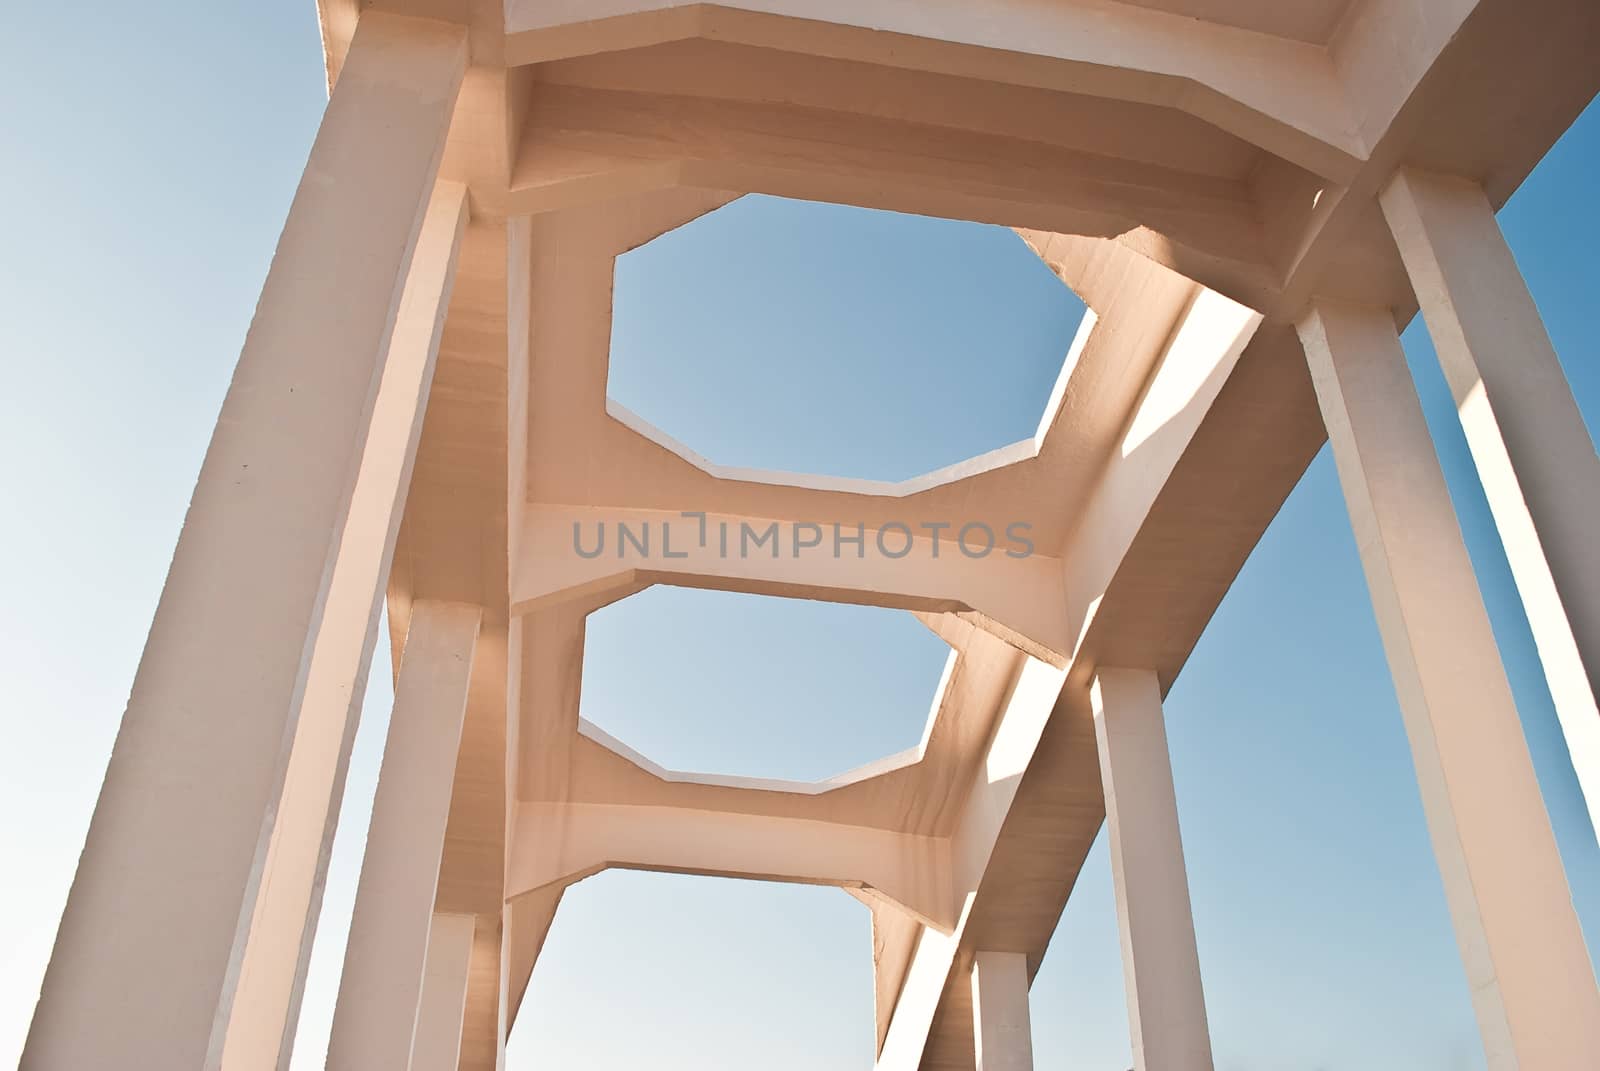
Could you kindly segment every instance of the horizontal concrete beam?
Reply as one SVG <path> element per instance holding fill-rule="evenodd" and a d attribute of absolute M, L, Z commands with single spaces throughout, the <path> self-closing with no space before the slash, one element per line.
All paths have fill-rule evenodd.
<path fill-rule="evenodd" d="M 564 886 L 612 867 L 873 889 L 942 933 L 954 929 L 957 914 L 950 884 L 950 840 L 835 823 L 728 812 L 627 804 L 521 803 L 516 809 L 511 838 L 507 901 L 554 886 Z"/>
<path fill-rule="evenodd" d="M 1176 263 L 1187 268 L 1199 260 L 1224 266 L 1240 289 L 1262 290 L 1277 279 L 1261 238 L 1252 191 L 1240 181 L 1118 159 L 1017 137 L 916 124 L 770 102 L 686 97 L 545 84 L 530 102 L 505 210 L 534 215 L 573 209 L 677 186 L 752 192 L 1091 236 L 1113 237 L 1144 228 L 1163 236 Z"/>
<path fill-rule="evenodd" d="M 506 7 L 506 59 L 509 64 L 535 63 L 703 37 L 801 53 L 1168 106 L 1193 115 L 1337 182 L 1347 179 L 1367 154 L 1344 103 L 1334 63 L 1325 50 L 1314 45 L 1105 0 L 1071 0 L 1042 4 L 1025 0 L 996 0 L 978 7 L 959 0 L 902 3 L 849 0 L 748 0 L 735 4 L 686 3 L 681 0 L 600 0 L 582 5 L 557 5 L 535 0 L 510 0 Z"/>
<path fill-rule="evenodd" d="M 617 599 L 656 583 L 889 607 L 917 611 L 958 613 L 1036 657 L 1060 663 L 1071 640 L 1062 611 L 1065 599 L 1061 560 L 1033 552 L 1026 530 L 919 531 L 908 525 L 886 525 L 881 529 L 712 514 L 531 504 L 522 518 L 511 582 L 512 614 L 522 614 L 573 599 L 615 591 Z"/>

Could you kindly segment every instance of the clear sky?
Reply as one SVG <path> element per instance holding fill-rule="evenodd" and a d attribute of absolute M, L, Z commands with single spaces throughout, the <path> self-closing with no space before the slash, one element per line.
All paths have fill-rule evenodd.
<path fill-rule="evenodd" d="M 16 1058 L 112 741 L 200 461 L 325 97 L 312 5 L 173 3 L 14 4 L 0 45 L 0 679 L 0 1066 Z M 1324 450 L 1258 547 L 1170 693 L 1166 711 L 1218 1071 L 1474 1071 L 1484 1066 L 1395 702 L 1331 461 Z M 614 396 L 718 462 L 897 479 L 1030 435 L 1082 307 L 1004 230 L 750 198 L 625 257 L 617 272 Z M 512 1069 L 867 1068 L 873 1055 L 870 938 L 866 909 L 836 890 L 614 872 L 580 883 L 565 899 L 510 1047 Z M 942 645 L 905 614 L 658 588 L 597 614 L 589 626 L 583 713 L 667 766 L 814 779 L 915 743 L 944 662 Z M 1520 707 L 1590 947 L 1600 948 L 1600 861 L 1512 583 L 1421 323 L 1404 337 Z M 1600 420 L 1600 337 L 1594 326 L 1600 109 L 1591 108 L 1501 214 L 1592 429 Z M 1104 839 L 1093 852 L 1031 993 L 1037 1067 L 1124 1071 L 1130 1053 Z M 319 1068 L 391 694 L 381 668 L 369 687 L 294 1066 Z"/>

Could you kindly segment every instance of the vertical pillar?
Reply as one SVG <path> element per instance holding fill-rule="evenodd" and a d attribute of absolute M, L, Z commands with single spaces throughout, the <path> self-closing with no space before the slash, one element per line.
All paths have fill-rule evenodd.
<path fill-rule="evenodd" d="M 328 1071 L 387 1070 L 409 1066 L 421 999 L 439 874 L 481 611 L 477 606 L 421 600 L 413 606 L 357 893 L 327 1059 Z"/>
<path fill-rule="evenodd" d="M 265 886 L 273 892 L 257 899 L 223 1052 L 225 1071 L 275 1071 L 291 1044 L 320 906 L 327 861 L 335 829 L 366 676 L 376 635 L 376 623 L 423 421 L 467 206 L 464 186 L 440 182 L 431 198 L 401 303 L 344 532 L 327 595 L 325 618 L 351 621 L 364 612 L 372 623 L 364 632 L 346 629 L 321 636 L 310 660 L 302 714 L 295 731 L 267 854 Z"/>
<path fill-rule="evenodd" d="M 22 1066 L 45 1071 L 117 1066 L 218 1068 L 232 1027 L 253 923 L 279 893 L 305 903 L 306 891 L 276 878 L 273 860 L 288 847 L 321 846 L 336 786 L 321 782 L 324 819 L 276 834 L 274 822 L 302 727 L 322 718 L 343 719 L 358 695 L 371 649 L 375 599 L 335 598 L 337 564 L 362 532 L 381 543 L 388 517 L 356 513 L 355 489 L 407 277 L 432 190 L 466 56 L 463 31 L 440 24 L 370 13 L 363 17 L 297 191 L 200 475 L 119 733 L 24 1051 Z M 346 663 L 313 691 L 313 666 L 337 643 Z M 306 917 L 274 937 L 303 955 Z M 272 1061 L 293 1027 L 268 1014 Z M 363 508 L 387 515 L 395 503 L 374 495 Z"/>
<path fill-rule="evenodd" d="M 434 913 L 428 938 L 426 966 L 410 1059 L 410 1071 L 458 1071 L 475 920 L 471 915 Z"/>
<path fill-rule="evenodd" d="M 975 1071 L 1033 1071 L 1029 1008 L 1029 983 L 1026 954 L 1017 953 L 981 951 L 976 953 L 971 972 L 972 1003 L 975 1047 Z"/>
<path fill-rule="evenodd" d="M 477 914 L 470 963 L 459 1066 L 460 1071 L 504 1071 L 508 1030 L 506 960 L 504 952 L 506 914 L 497 915 Z"/>
<path fill-rule="evenodd" d="M 1158 681 L 1153 671 L 1101 667 L 1090 691 L 1102 773 L 1135 1071 L 1210 1071 L 1213 1062 Z"/>
<path fill-rule="evenodd" d="M 1452 394 L 1519 591 L 1594 828 L 1600 833 L 1600 712 L 1595 701 L 1600 667 L 1600 557 L 1594 550 L 1600 529 L 1600 461 L 1541 319 L 1483 191 L 1473 182 L 1402 170 L 1381 194 L 1381 205 L 1399 247 Z"/>
<path fill-rule="evenodd" d="M 1558 1071 L 1591 1065 L 1600 1049 L 1600 997 L 1513 699 L 1389 310 L 1317 304 L 1298 325 L 1352 521 L 1415 762 L 1421 795 L 1491 1071 Z"/>
<path fill-rule="evenodd" d="M 472 680 L 455 772 L 455 782 L 436 899 L 437 912 L 473 915 L 476 919 L 459 1065 L 461 1071 L 493 1071 L 501 1065 L 506 1025 L 503 945 L 506 883 L 507 816 L 514 805 L 507 778 L 509 727 L 517 709 L 510 702 L 516 677 L 508 645 L 509 632 L 506 623 L 485 619 L 475 653 Z"/>

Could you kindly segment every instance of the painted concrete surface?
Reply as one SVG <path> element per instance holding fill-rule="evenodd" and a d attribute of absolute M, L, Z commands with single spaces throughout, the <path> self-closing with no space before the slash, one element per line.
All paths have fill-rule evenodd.
<path fill-rule="evenodd" d="M 1600 10 L 1581 0 L 1327 0 L 1295 6 L 1240 0 L 967 4 L 613 1 L 592 5 L 452 0 L 326 0 L 320 7 L 332 97 L 193 500 L 46 981 L 22 1066 L 272 1067 L 293 1038 L 304 959 L 381 593 L 400 687 L 329 1065 L 496 1068 L 564 888 L 610 866 L 838 885 L 872 908 L 880 1068 L 1027 1068 L 1027 988 L 1095 835 L 1109 819 L 1138 1067 L 1209 1068 L 1210 1049 L 1160 704 L 1219 600 L 1325 435 L 1332 437 L 1417 761 L 1417 771 L 1492 1067 L 1570 1071 L 1600 1051 L 1600 1003 L 1510 696 L 1393 332 L 1421 306 L 1454 381 L 1581 768 L 1591 768 L 1593 557 L 1576 548 L 1595 496 L 1550 493 L 1564 479 L 1588 488 L 1596 462 L 1491 214 L 1600 85 L 1591 50 Z M 605 400 L 614 258 L 748 191 L 1008 225 L 1091 307 L 1033 441 L 894 487 L 718 469 Z M 820 786 L 672 773 L 584 726 L 577 714 L 585 615 L 655 583 L 868 604 L 914 612 L 952 648 L 945 681 L 919 748 Z M 591 555 L 569 537 L 588 523 L 662 532 L 681 521 L 693 543 L 615 543 Z M 928 536 L 952 517 L 999 533 L 1024 521 L 1029 544 L 970 549 Z M 727 551 L 723 529 L 775 536 Z M 434 624 L 471 619 L 448 643 Z"/>

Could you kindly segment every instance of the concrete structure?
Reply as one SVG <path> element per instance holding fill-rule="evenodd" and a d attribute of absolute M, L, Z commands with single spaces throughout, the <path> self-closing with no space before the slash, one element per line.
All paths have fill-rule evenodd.
<path fill-rule="evenodd" d="M 835 884 L 872 908 L 880 1068 L 1028 1068 L 1028 986 L 1100 823 L 1109 819 L 1136 1060 L 1141 1071 L 1212 1066 L 1160 703 L 1232 578 L 1315 452 L 1331 437 L 1398 692 L 1488 1058 L 1494 1071 L 1568 1071 L 1600 1064 L 1600 1000 L 1513 705 L 1394 331 L 1421 308 L 1435 337 L 1509 551 L 1591 807 L 1600 804 L 1600 727 L 1595 710 L 1600 564 L 1591 552 L 1600 466 L 1492 215 L 1600 86 L 1600 6 L 1586 0 L 884 0 L 707 4 L 657 0 L 323 0 L 331 98 L 210 447 L 106 778 L 22 1061 L 30 1071 L 131 1067 L 249 1070 L 281 1067 L 292 1039 L 350 742 L 384 598 L 398 689 L 328 1060 L 335 1068 L 495 1069 L 565 887 L 610 866 Z M 791 478 L 713 466 L 606 401 L 611 268 L 617 255 L 751 190 L 1012 226 L 1091 309 L 1035 439 L 901 485 Z M 584 615 L 656 582 L 881 605 L 916 612 L 952 649 L 920 747 L 824 785 L 754 782 L 664 771 L 579 719 Z M 926 524 L 952 520 L 1031 532 L 1031 555 L 939 553 Z M 595 521 L 681 535 L 675 551 L 618 542 L 594 558 L 575 551 L 573 528 Z M 723 553 L 722 526 L 777 532 L 772 554 Z M 806 552 L 835 525 L 862 538 L 861 553 Z"/>

